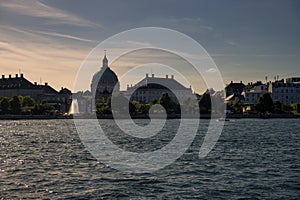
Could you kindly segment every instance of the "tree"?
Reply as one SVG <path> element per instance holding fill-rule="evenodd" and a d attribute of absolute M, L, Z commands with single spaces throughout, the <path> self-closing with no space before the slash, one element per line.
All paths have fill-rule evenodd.
<path fill-rule="evenodd" d="M 9 102 L 8 98 L 4 97 L 0 98 L 2 99 L 0 103 L 1 113 L 2 114 L 9 114 Z"/>
<path fill-rule="evenodd" d="M 235 113 L 242 113 L 243 111 L 243 104 L 239 98 L 237 96 L 234 101 L 232 103 L 232 107 Z"/>
<path fill-rule="evenodd" d="M 41 114 L 52 114 L 56 111 L 55 110 L 54 106 L 50 105 L 45 101 L 43 101 L 40 105 L 39 103 L 38 109 L 38 113 Z"/>
<path fill-rule="evenodd" d="M 264 93 L 262 96 L 257 99 L 254 103 L 254 109 L 260 112 L 273 112 L 274 108 L 274 106 L 273 101 L 269 93 Z"/>
<path fill-rule="evenodd" d="M 273 108 L 274 113 L 281 113 L 282 111 L 282 103 L 279 101 L 277 100 L 273 102 L 274 110 Z"/>
<path fill-rule="evenodd" d="M 170 104 L 171 100 L 168 94 L 169 93 L 163 93 L 160 98 L 159 97 L 158 103 L 164 107 L 166 110 Z"/>
<path fill-rule="evenodd" d="M 163 106 L 168 114 L 173 113 L 180 113 L 180 104 L 179 106 L 178 102 L 174 101 L 169 97 L 168 93 L 163 93 L 160 98 L 159 97 L 158 103 Z"/>
<path fill-rule="evenodd" d="M 284 105 L 283 103 L 282 107 L 282 111 L 286 113 L 291 113 L 293 109 L 291 105 Z"/>
<path fill-rule="evenodd" d="M 112 114 L 111 105 L 111 96 L 110 96 L 105 100 L 106 99 L 100 96 L 97 101 L 96 104 L 96 113 L 99 114 Z"/>
<path fill-rule="evenodd" d="M 35 104 L 35 100 L 29 96 L 25 96 L 24 98 L 23 96 L 22 107 L 33 107 Z"/>
<path fill-rule="evenodd" d="M 20 114 L 21 112 L 21 104 L 20 100 L 18 96 L 14 96 L 9 102 L 9 106 L 12 114 Z"/>
<path fill-rule="evenodd" d="M 201 97 L 199 101 L 200 113 L 205 114 L 210 114 L 211 112 L 211 98 L 209 93 L 207 92 L 205 92 Z"/>

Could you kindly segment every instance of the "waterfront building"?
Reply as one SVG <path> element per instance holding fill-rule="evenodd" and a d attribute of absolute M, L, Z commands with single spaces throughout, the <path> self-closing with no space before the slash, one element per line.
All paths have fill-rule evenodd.
<path fill-rule="evenodd" d="M 230 84 L 226 85 L 225 89 L 226 97 L 228 97 L 234 94 L 235 95 L 239 95 L 237 96 L 241 95 L 241 94 L 244 90 L 246 86 L 242 83 L 242 81 L 238 83 L 234 83 L 232 80 Z"/>
<path fill-rule="evenodd" d="M 268 90 L 271 94 L 273 101 L 279 101 L 283 104 L 290 104 L 299 103 L 300 101 L 300 83 L 297 79 L 293 78 L 287 78 L 285 83 L 283 79 L 282 80 L 278 80 L 274 82 L 272 82 L 269 86 L 269 90 Z"/>
<path fill-rule="evenodd" d="M 108 60 L 105 53 L 104 57 L 102 61 L 102 65 L 101 70 L 94 74 L 94 75 L 92 79 L 91 88 L 92 95 L 96 98 L 95 99 L 96 101 L 99 97 L 103 97 L 105 99 L 107 99 L 111 95 L 113 91 L 115 86 L 116 86 L 116 91 L 119 91 L 119 83 L 117 75 L 109 68 L 108 64 Z"/>
<path fill-rule="evenodd" d="M 300 77 L 290 77 L 292 78 L 287 78 L 286 81 L 286 83 L 300 83 Z"/>
<path fill-rule="evenodd" d="M 242 94 L 244 98 L 244 103 L 248 105 L 252 105 L 257 99 L 263 95 L 263 94 L 268 92 L 268 85 L 270 84 L 264 84 L 260 81 L 257 81 L 257 82 L 253 84 L 252 82 L 247 85 L 242 93 Z"/>
<path fill-rule="evenodd" d="M 124 92 L 124 96 L 131 100 L 137 101 L 141 103 L 149 103 L 153 100 L 158 100 L 161 96 L 163 93 L 167 93 L 171 99 L 176 100 L 176 95 L 178 98 L 178 100 L 183 101 L 189 98 L 193 94 L 192 91 L 191 87 L 187 88 L 174 79 L 174 75 L 168 76 L 167 74 L 165 78 L 159 77 L 155 77 L 154 73 L 153 75 L 152 73 L 151 78 L 147 73 L 144 79 L 143 79 L 133 86 L 131 86 L 127 85 L 127 91 Z"/>
<path fill-rule="evenodd" d="M 41 102 L 45 101 L 49 104 L 51 104 L 59 110 L 63 112 L 68 112 L 72 99 L 72 95 L 71 91 L 66 88 L 62 87 L 60 91 L 56 90 L 46 83 L 44 85 L 38 84 L 35 82 L 33 83 L 26 79 L 23 74 L 16 74 L 15 77 L 2 75 L 2 77 L 0 80 L 0 96 L 8 97 L 10 98 L 14 96 L 29 96 L 37 102 Z"/>

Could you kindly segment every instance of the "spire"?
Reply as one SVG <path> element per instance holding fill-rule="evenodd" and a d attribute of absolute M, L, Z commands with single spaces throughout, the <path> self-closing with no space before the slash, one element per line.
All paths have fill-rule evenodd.
<path fill-rule="evenodd" d="M 104 68 L 108 67 L 108 60 L 106 56 L 106 50 L 104 50 L 104 54 L 103 63 L 102 67 Z"/>

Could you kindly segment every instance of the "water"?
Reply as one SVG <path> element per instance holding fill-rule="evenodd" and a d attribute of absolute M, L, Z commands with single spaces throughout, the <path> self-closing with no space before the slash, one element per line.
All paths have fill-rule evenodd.
<path fill-rule="evenodd" d="M 298 119 L 241 119 L 233 121 L 226 122 L 223 132 L 216 146 L 205 159 L 198 160 L 198 153 L 209 120 L 202 120 L 200 129 L 190 149 L 179 159 L 171 165 L 152 174 L 130 174 L 117 171 L 97 161 L 90 155 L 82 144 L 77 134 L 72 120 L 38 120 L 0 121 L 0 198 L 9 199 L 19 199 L 23 198 L 32 199 L 60 199 L 129 198 L 193 199 L 300 199 L 300 143 L 300 124 Z M 133 143 L 128 136 L 114 133 L 109 136 L 117 144 L 124 148 L 141 149 L 144 145 L 147 150 L 153 150 L 166 144 L 174 134 L 172 130 L 169 134 L 161 135 L 146 144 L 138 141 Z M 109 130 L 113 127 L 113 120 L 100 120 L 101 124 Z M 173 128 L 178 120 L 169 120 L 168 122 Z M 143 124 L 143 119 L 137 122 Z"/>

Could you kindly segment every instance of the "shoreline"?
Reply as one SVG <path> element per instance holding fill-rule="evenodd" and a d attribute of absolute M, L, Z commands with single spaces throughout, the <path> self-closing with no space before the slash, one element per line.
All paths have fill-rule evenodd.
<path fill-rule="evenodd" d="M 76 115 L 75 117 L 71 115 L 62 116 L 42 115 L 0 115 L 0 120 L 31 120 L 64 119 L 94 119 L 95 115 L 93 114 L 83 114 L 81 115 Z M 283 119 L 288 118 L 292 119 L 293 118 L 300 118 L 300 114 L 270 114 L 266 115 L 262 114 L 228 114 L 230 115 L 226 115 L 226 119 L 278 119 L 282 118 Z M 216 114 L 211 115 L 209 114 L 202 114 L 201 116 L 200 114 L 200 119 L 218 119 L 224 117 L 224 116 Z M 99 115 L 98 114 L 97 119 L 114 119 L 113 115 Z M 148 119 L 150 118 L 146 115 L 134 115 L 136 116 L 131 116 L 132 119 Z M 169 119 L 180 119 L 180 115 L 170 115 L 166 118 Z M 156 119 L 163 119 L 166 117 L 163 115 L 156 115 L 152 116 Z M 185 116 L 185 119 L 191 119 L 196 118 L 196 117 L 192 115 L 190 116 Z M 118 118 L 121 119 L 127 119 L 127 117 L 122 117 L 122 116 Z"/>

